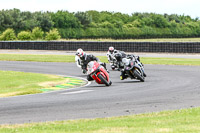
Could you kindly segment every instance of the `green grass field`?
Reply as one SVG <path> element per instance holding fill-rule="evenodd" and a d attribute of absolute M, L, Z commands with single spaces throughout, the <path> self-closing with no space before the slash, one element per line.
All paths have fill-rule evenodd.
<path fill-rule="evenodd" d="M 36 55 L 32 54 L 34 55 L 28 54 L 0 54 L 0 60 L 3 61 L 29 61 L 44 62 L 73 62 L 75 61 L 74 56 L 73 56 L 67 55 L 69 56 L 63 55 L 38 55 L 34 54 Z"/>
<path fill-rule="evenodd" d="M 67 39 L 62 39 L 59 41 L 98 41 L 113 42 L 117 42 L 115 41 L 120 42 L 200 42 L 200 38 L 155 38 L 151 39 L 78 39 L 80 40 L 74 39 L 65 40 Z"/>
<path fill-rule="evenodd" d="M 189 109 L 180 110 L 172 111 L 165 111 L 157 113 L 151 113 L 135 115 L 126 116 L 118 117 L 105 118 L 89 119 L 78 120 L 60 121 L 51 122 L 37 123 L 26 124 L 6 125 L 0 125 L 0 133 L 57 133 L 200 133 L 200 108 L 191 108 Z"/>
<path fill-rule="evenodd" d="M 50 75 L 45 74 L 29 73 L 22 72 L 6 71 L 0 71 L 0 97 L 5 97 L 12 96 L 30 94 L 40 93 L 44 92 L 39 89 L 51 87 L 57 85 L 57 84 L 66 83 L 68 82 L 68 79 L 65 78 L 60 76 Z"/>

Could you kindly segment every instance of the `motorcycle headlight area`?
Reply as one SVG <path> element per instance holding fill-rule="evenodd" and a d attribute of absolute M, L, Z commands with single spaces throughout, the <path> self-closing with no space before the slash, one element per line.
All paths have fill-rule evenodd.
<path fill-rule="evenodd" d="M 125 65 L 129 65 L 129 63 L 130 59 L 124 58 L 123 57 L 122 61 Z"/>
<path fill-rule="evenodd" d="M 94 70 L 93 68 L 88 68 L 88 74 L 92 73 Z"/>
<path fill-rule="evenodd" d="M 126 70 L 129 70 L 130 68 L 131 67 L 126 67 Z"/>

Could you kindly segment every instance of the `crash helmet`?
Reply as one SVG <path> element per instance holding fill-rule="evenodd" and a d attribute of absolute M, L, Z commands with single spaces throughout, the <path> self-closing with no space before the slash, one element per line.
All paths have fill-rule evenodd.
<path fill-rule="evenodd" d="M 84 52 L 83 52 L 80 57 L 81 60 L 85 60 L 87 56 L 88 55 Z"/>
<path fill-rule="evenodd" d="M 110 46 L 109 48 L 109 52 L 112 54 L 114 51 L 114 47 Z"/>
<path fill-rule="evenodd" d="M 80 57 L 82 57 L 84 55 L 84 51 L 80 48 L 78 49 L 77 50 L 76 55 Z"/>

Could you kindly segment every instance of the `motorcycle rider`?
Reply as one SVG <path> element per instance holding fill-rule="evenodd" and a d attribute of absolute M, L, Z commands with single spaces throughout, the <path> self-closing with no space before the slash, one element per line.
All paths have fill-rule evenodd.
<path fill-rule="evenodd" d="M 124 67 L 123 62 L 122 64 L 122 59 L 127 57 L 126 56 L 126 55 L 124 51 L 120 51 L 113 48 L 115 47 L 111 46 L 110 46 L 108 50 L 107 55 L 108 60 L 110 63 L 116 59 L 117 63 L 118 61 L 117 65 L 118 71 L 121 71 L 121 75 L 120 76 L 121 80 L 122 80 L 128 77 L 123 69 Z"/>
<path fill-rule="evenodd" d="M 114 57 L 114 50 L 115 50 L 113 46 L 110 46 L 106 55 L 107 55 L 108 60 L 110 63 L 113 59 Z"/>
<path fill-rule="evenodd" d="M 100 65 L 102 65 L 107 71 L 108 73 L 108 70 L 106 68 L 106 64 L 101 62 L 100 61 L 98 58 L 91 54 L 87 54 L 80 48 L 79 48 L 76 53 L 76 54 L 80 59 L 80 65 L 82 69 L 82 72 L 85 74 L 87 71 L 87 64 L 91 61 L 96 61 L 100 63 Z M 88 74 L 87 79 L 89 81 L 93 80 Z"/>
<path fill-rule="evenodd" d="M 140 57 L 138 56 L 136 56 L 132 54 L 129 54 L 125 57 L 128 59 L 132 60 L 134 57 L 135 59 L 138 63 L 139 64 L 142 66 L 144 65 L 140 62 Z M 125 72 L 124 69 L 121 69 L 121 73 L 120 78 L 122 80 L 126 79 L 128 76 Z M 145 78 L 146 76 L 146 72 L 145 74 L 144 70 L 143 68 L 143 74 Z"/>
<path fill-rule="evenodd" d="M 81 61 L 80 56 L 79 56 L 76 54 L 75 56 L 75 60 L 77 67 L 81 68 Z M 78 52 L 75 52 L 78 53 L 79 52 L 80 53 L 84 51 L 80 48 L 76 51 Z"/>
<path fill-rule="evenodd" d="M 114 49 L 115 51 L 114 47 L 110 46 L 106 55 L 109 63 L 110 63 L 110 65 L 113 71 L 117 66 L 117 63 L 115 58 L 114 55 Z"/>
<path fill-rule="evenodd" d="M 124 58 L 126 57 L 126 55 L 124 51 L 117 50 L 113 48 L 115 47 L 111 46 L 110 46 L 108 51 L 107 54 L 106 53 L 109 62 L 112 63 L 116 60 L 117 61 L 116 65 L 118 65 L 116 67 L 118 68 L 119 72 L 122 67 L 123 69 L 122 58 Z"/>

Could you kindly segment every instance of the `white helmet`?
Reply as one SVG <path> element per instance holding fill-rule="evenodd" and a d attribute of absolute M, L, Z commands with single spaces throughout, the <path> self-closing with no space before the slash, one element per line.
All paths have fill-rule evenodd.
<path fill-rule="evenodd" d="M 110 46 L 109 48 L 109 52 L 112 54 L 114 51 L 114 47 Z"/>
<path fill-rule="evenodd" d="M 79 48 L 76 53 L 77 56 L 82 57 L 84 55 L 84 51 L 80 48 Z"/>

